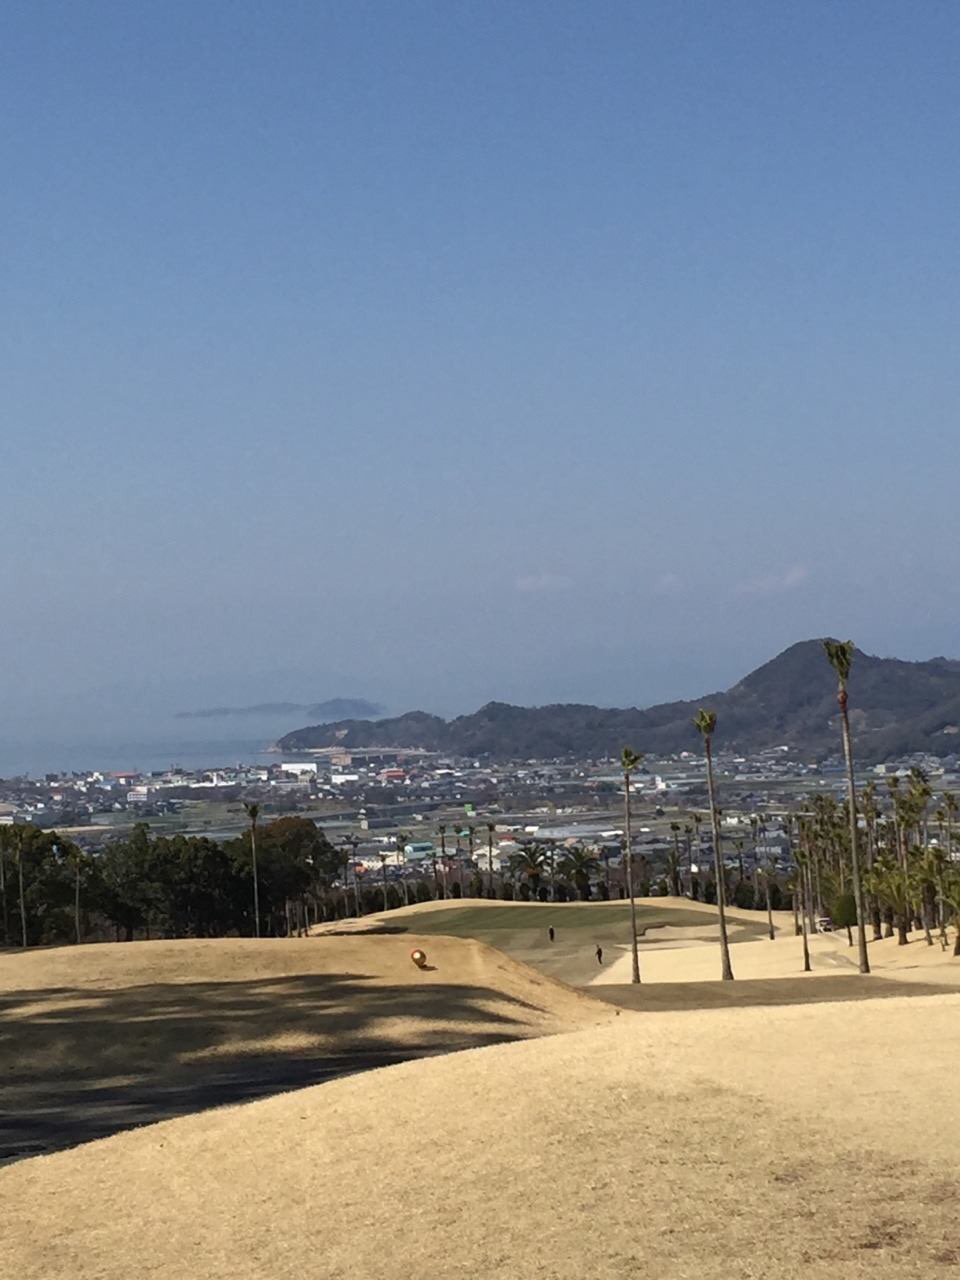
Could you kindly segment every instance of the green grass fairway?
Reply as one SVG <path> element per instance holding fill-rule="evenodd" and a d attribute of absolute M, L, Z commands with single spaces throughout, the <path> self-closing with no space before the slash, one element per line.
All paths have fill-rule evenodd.
<path fill-rule="evenodd" d="M 598 964 L 594 951 L 598 943 L 604 950 L 604 963 L 614 960 L 629 946 L 630 907 L 627 903 L 530 904 L 497 907 L 493 905 L 453 907 L 419 912 L 408 921 L 411 932 L 475 938 L 497 948 L 555 978 L 575 986 L 595 978 Z M 657 942 L 658 927 L 667 925 L 697 929 L 705 940 L 715 938 L 715 921 L 701 912 L 670 906 L 637 905 L 637 916 L 642 945 Z M 737 922 L 736 940 L 763 936 L 766 923 L 758 918 L 757 924 Z M 555 942 L 549 942 L 548 927 L 555 928 Z"/>

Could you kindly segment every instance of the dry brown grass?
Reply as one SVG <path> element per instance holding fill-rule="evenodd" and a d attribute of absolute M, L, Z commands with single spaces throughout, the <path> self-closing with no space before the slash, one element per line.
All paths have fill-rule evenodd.
<path fill-rule="evenodd" d="M 135 944 L 0 957 L 4 1063 L 54 1080 L 73 1063 L 106 1075 L 131 1070 L 197 1071 L 254 1053 L 296 1053 L 369 1044 L 424 1045 L 504 1034 L 531 1037 L 576 1026 L 583 1030 L 412 1063 L 149 1127 L 0 1170 L 0 1275 L 25 1280 L 124 1280 L 143 1273 L 171 1280 L 406 1279 L 601 1280 L 653 1276 L 670 1280 L 783 1280 L 787 1277 L 917 1277 L 960 1269 L 956 1216 L 960 1179 L 952 1167 L 958 1117 L 953 1071 L 960 1044 L 960 993 L 841 1002 L 770 1007 L 698 1008 L 721 983 L 648 984 L 647 994 L 664 993 L 683 1010 L 616 1014 L 479 944 L 432 935 L 421 940 L 436 968 L 421 974 L 408 961 L 414 935 L 285 941 Z M 843 977 L 845 939 L 824 939 L 820 976 L 792 981 L 791 998 L 819 1000 L 848 981 L 880 994 L 899 990 L 884 977 L 938 986 L 960 981 L 960 962 L 915 937 L 908 948 L 871 943 L 876 978 Z M 794 971 L 796 940 L 786 935 L 776 942 L 739 943 L 742 970 L 757 968 L 765 992 Z M 648 954 L 690 971 L 693 947 Z M 731 984 L 749 1002 L 750 981 Z"/>
<path fill-rule="evenodd" d="M 0 1171 L 4 1224 L 0 1271 L 23 1280 L 126 1280 L 136 1274 L 216 1280 L 316 1276 L 331 1280 L 497 1277 L 507 1280 L 612 1280 L 632 1276 L 720 1279 L 856 1276 L 914 1278 L 958 1266 L 956 1211 L 960 1185 L 952 1164 L 957 1110 L 953 1080 L 960 1033 L 960 995 L 847 1004 L 625 1016 L 612 1026 L 409 1064 L 252 1104 L 158 1125 Z"/>
<path fill-rule="evenodd" d="M 0 1087 L 6 1108 L 70 1082 L 95 1085 L 141 1079 L 153 1082 L 263 1057 L 352 1053 L 478 1045 L 505 1038 L 546 1034 L 586 1025 L 611 1016 L 592 1001 L 529 970 L 491 948 L 469 940 L 405 935 L 326 939 L 241 939 L 96 945 L 0 955 Z M 423 944 L 432 967 L 420 972 L 408 958 L 411 948 Z"/>

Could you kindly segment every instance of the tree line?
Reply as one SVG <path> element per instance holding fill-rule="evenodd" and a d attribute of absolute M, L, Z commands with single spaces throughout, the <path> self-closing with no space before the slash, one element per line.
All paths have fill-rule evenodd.
<path fill-rule="evenodd" d="M 208 937 L 232 934 L 288 934 L 307 928 L 309 920 L 319 918 L 341 869 L 342 856 L 310 819 L 286 817 L 268 823 L 254 836 L 252 827 L 238 838 L 221 842 L 205 836 L 154 836 L 146 824 L 90 853 L 57 833 L 22 824 L 0 827 L 0 927 L 4 944 L 27 946 L 109 938 L 128 941 L 136 937 Z M 257 911 L 255 905 L 252 846 L 255 841 L 257 857 Z"/>

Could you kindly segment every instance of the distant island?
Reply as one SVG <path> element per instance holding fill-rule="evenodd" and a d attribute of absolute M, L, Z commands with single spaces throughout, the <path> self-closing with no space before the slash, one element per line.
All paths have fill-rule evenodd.
<path fill-rule="evenodd" d="M 783 745 L 804 759 L 822 759 L 839 751 L 835 678 L 824 656 L 820 639 L 798 642 L 727 690 L 643 709 L 612 709 L 580 704 L 521 707 L 492 701 L 475 713 L 448 720 L 420 711 L 378 721 L 350 717 L 297 730 L 280 738 L 279 747 L 285 751 L 327 747 L 406 747 L 499 759 L 602 758 L 616 756 L 625 743 L 648 753 L 662 755 L 701 750 L 692 720 L 699 706 L 708 706 L 718 714 L 717 747 L 748 753 Z M 857 651 L 850 683 L 851 722 L 858 760 L 875 763 L 915 752 L 946 757 L 960 751 L 960 662 L 941 657 L 918 663 L 876 657 Z"/>
<path fill-rule="evenodd" d="M 223 707 L 177 712 L 175 719 L 212 719 L 234 717 L 278 716 L 303 716 L 320 723 L 345 719 L 363 720 L 383 715 L 383 707 L 360 698 L 335 698 L 318 703 L 306 704 L 285 702 L 263 703 L 242 707 Z"/>

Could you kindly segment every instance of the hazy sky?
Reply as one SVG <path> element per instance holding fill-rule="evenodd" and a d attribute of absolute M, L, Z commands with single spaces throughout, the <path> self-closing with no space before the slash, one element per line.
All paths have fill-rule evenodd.
<path fill-rule="evenodd" d="M 0 697 L 6 732 L 80 732 L 89 723 L 142 733 L 182 707 L 356 694 L 402 709 L 469 710 L 488 699 L 639 704 L 723 687 L 795 639 L 832 632 L 881 654 L 958 656 L 957 423 L 960 346 L 960 8 L 953 2 L 786 3 L 343 0 L 8 0 L 0 45 L 3 271 Z"/>

